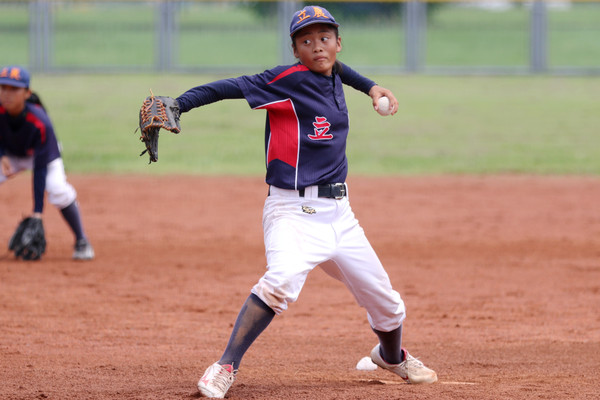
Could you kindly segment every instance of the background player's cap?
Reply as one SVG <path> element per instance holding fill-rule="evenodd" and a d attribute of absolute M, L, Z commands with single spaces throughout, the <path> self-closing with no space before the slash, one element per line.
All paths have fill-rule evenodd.
<path fill-rule="evenodd" d="M 290 24 L 290 36 L 293 36 L 295 32 L 309 25 L 320 23 L 330 24 L 339 27 L 339 25 L 332 16 L 325 8 L 318 6 L 307 6 L 295 13 Z"/>
<path fill-rule="evenodd" d="M 0 85 L 5 85 L 17 87 L 28 88 L 30 83 L 30 75 L 28 71 L 24 68 L 19 66 L 9 66 L 0 68 Z"/>

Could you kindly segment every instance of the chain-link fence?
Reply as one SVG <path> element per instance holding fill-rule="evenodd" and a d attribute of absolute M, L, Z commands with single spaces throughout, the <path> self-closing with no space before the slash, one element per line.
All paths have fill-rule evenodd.
<path fill-rule="evenodd" d="M 291 15 L 306 3 L 294 1 L 140 1 L 46 0 L 12 1 L 0 0 L 0 64 L 22 64 L 37 72 L 70 71 L 90 72 L 101 71 L 246 72 L 294 61 L 288 32 Z M 317 3 L 329 9 L 340 22 L 343 47 L 340 60 L 369 72 L 402 73 L 517 74 L 539 73 L 562 74 L 600 74 L 600 1 L 539 0 L 527 2 L 503 0 L 457 1 L 431 0 L 427 1 L 409 0 L 405 1 L 355 2 L 330 1 Z"/>

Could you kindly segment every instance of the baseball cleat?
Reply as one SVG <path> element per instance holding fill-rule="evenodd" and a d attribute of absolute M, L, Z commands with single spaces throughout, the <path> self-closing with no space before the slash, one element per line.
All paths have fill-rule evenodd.
<path fill-rule="evenodd" d="M 384 361 L 380 353 L 380 346 L 378 343 L 371 352 L 371 360 L 377 365 L 382 368 L 390 371 L 398 375 L 408 383 L 414 384 L 429 383 L 433 383 L 437 381 L 437 376 L 436 372 L 428 368 L 420 361 L 412 356 L 404 349 L 402 349 L 404 356 L 404 361 L 399 364 L 389 364 Z"/>
<path fill-rule="evenodd" d="M 95 255 L 93 248 L 89 242 L 84 238 L 77 240 L 74 247 L 74 252 L 72 258 L 75 260 L 90 260 L 94 259 Z"/>
<path fill-rule="evenodd" d="M 222 365 L 215 363 L 207 369 L 197 385 L 199 390 L 204 397 L 211 398 L 223 398 L 235 380 L 237 372 L 231 364 Z"/>

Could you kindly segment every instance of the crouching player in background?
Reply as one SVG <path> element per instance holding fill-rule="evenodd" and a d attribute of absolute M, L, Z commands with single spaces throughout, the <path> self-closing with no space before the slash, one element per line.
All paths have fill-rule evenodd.
<path fill-rule="evenodd" d="M 44 203 L 44 193 L 48 192 L 48 201 L 59 209 L 74 235 L 75 243 L 72 258 L 78 260 L 90 260 L 94 258 L 94 251 L 84 231 L 75 189 L 67 181 L 59 147 L 52 124 L 39 98 L 30 91 L 30 75 L 26 69 L 17 66 L 0 67 L 0 184 L 23 170 L 33 170 L 33 212 L 30 217 L 41 219 Z"/>

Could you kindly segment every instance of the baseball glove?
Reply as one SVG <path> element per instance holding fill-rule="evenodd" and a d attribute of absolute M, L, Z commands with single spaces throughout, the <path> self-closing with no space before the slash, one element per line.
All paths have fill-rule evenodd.
<path fill-rule="evenodd" d="M 9 250 L 14 252 L 16 258 L 21 258 L 24 260 L 39 260 L 46 249 L 46 240 L 42 220 L 39 218 L 27 217 L 20 222 L 15 232 L 9 242 Z"/>
<path fill-rule="evenodd" d="M 164 96 L 154 96 L 151 91 L 151 96 L 148 96 L 144 101 L 139 113 L 139 128 L 141 132 L 140 140 L 145 143 L 146 149 L 139 155 L 141 156 L 147 152 L 149 155 L 149 163 L 157 161 L 159 131 L 162 128 L 177 134 L 181 131 L 179 122 L 180 112 L 179 106 L 176 100 L 172 98 Z"/>

